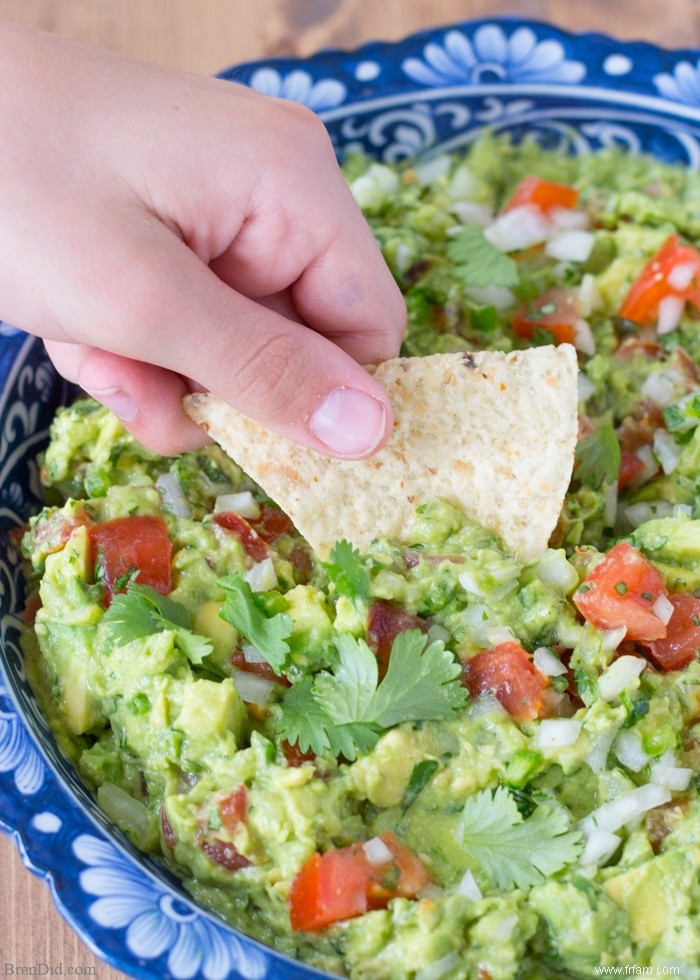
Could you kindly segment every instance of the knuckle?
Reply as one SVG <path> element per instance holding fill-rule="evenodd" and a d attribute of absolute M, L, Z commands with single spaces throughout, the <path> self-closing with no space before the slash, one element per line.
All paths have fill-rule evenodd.
<path fill-rule="evenodd" d="M 295 402 L 295 392 L 303 389 L 300 376 L 299 343 L 287 333 L 270 334 L 243 359 L 239 352 L 233 361 L 235 365 L 235 385 L 241 405 L 251 408 L 261 421 L 278 417 L 282 412 L 287 413 L 291 403 Z"/>

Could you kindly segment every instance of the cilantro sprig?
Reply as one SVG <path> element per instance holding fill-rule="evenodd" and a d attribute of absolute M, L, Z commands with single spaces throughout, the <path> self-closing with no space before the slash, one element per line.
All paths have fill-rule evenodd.
<path fill-rule="evenodd" d="M 292 744 L 299 744 L 300 749 L 320 755 L 327 751 L 351 761 L 372 749 L 383 732 L 403 722 L 435 720 L 448 717 L 465 704 L 467 693 L 459 681 L 460 665 L 440 641 L 427 644 L 426 637 L 418 630 L 408 630 L 394 639 L 385 678 L 379 683 L 376 656 L 363 640 L 344 634 L 334 639 L 340 662 L 330 671 L 323 671 L 296 684 L 286 694 L 281 705 L 280 734 Z"/>
<path fill-rule="evenodd" d="M 577 858 L 582 846 L 582 834 L 578 831 L 570 831 L 567 811 L 544 804 L 537 806 L 528 818 L 524 820 L 511 793 L 502 785 L 493 790 L 484 790 L 467 799 L 456 835 L 457 841 L 473 860 L 478 864 L 494 886 L 507 891 L 514 887 L 526 889 L 539 884 Z"/>
<path fill-rule="evenodd" d="M 291 617 L 281 612 L 272 616 L 268 616 L 257 594 L 253 592 L 249 584 L 241 574 L 233 574 L 219 579 L 218 584 L 225 589 L 226 597 L 220 612 L 221 617 L 235 627 L 260 653 L 277 674 L 281 673 L 290 650 L 287 638 L 292 634 L 293 624 Z"/>
<path fill-rule="evenodd" d="M 193 664 L 201 664 L 204 658 L 212 652 L 212 642 L 190 630 L 190 616 L 185 606 L 147 585 L 130 582 L 125 593 L 116 593 L 102 619 L 108 641 L 117 646 L 122 646 L 133 641 L 164 630 L 172 630 L 175 634 L 175 643 Z"/>
<path fill-rule="evenodd" d="M 591 435 L 579 441 L 576 448 L 575 457 L 575 474 L 579 481 L 596 490 L 604 485 L 609 486 L 617 482 L 620 468 L 621 454 L 619 442 L 613 427 L 609 424 L 602 424 Z"/>
<path fill-rule="evenodd" d="M 335 544 L 330 554 L 330 560 L 324 565 L 337 594 L 352 598 L 366 599 L 369 591 L 369 574 L 363 563 L 359 550 L 353 548 L 352 544 L 345 540 L 341 540 Z"/>
<path fill-rule="evenodd" d="M 466 225 L 450 239 L 446 251 L 447 256 L 454 264 L 454 272 L 467 287 L 485 287 L 491 285 L 507 287 L 513 287 L 518 284 L 519 278 L 517 262 L 501 252 L 487 240 L 481 227 L 477 225 Z"/>

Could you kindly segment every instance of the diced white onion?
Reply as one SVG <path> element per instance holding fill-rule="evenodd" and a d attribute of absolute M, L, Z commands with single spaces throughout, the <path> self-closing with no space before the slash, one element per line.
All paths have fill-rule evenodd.
<path fill-rule="evenodd" d="M 618 649 L 617 648 L 624 639 L 627 631 L 626 627 L 622 626 L 614 629 L 604 631 L 604 636 L 601 642 L 601 650 L 608 652 Z"/>
<path fill-rule="evenodd" d="M 432 158 L 418 164 L 414 168 L 414 172 L 420 184 L 425 185 L 430 185 L 435 183 L 449 172 L 451 165 L 451 158 L 444 154 Z"/>
<path fill-rule="evenodd" d="M 613 701 L 624 691 L 638 686 L 638 678 L 646 666 L 646 661 L 640 657 L 629 655 L 624 655 L 612 663 L 600 676 L 598 682 L 598 688 L 601 699 L 605 701 Z"/>
<path fill-rule="evenodd" d="M 695 771 L 691 768 L 671 766 L 665 766 L 658 764 L 651 766 L 650 775 L 650 781 L 656 785 L 660 786 L 669 790 L 679 791 L 686 790 Z"/>
<path fill-rule="evenodd" d="M 446 189 L 447 195 L 453 200 L 469 200 L 478 194 L 480 187 L 479 181 L 466 166 L 460 165 L 454 172 Z"/>
<path fill-rule="evenodd" d="M 474 901 L 478 901 L 482 899 L 483 895 L 477 883 L 471 870 L 467 870 L 464 874 L 459 883 L 456 890 L 459 895 Z"/>
<path fill-rule="evenodd" d="M 513 306 L 516 302 L 515 297 L 512 291 L 506 287 L 495 285 L 490 285 L 482 287 L 469 287 L 469 296 L 476 304 L 487 306 L 492 306 L 498 310 L 504 310 Z"/>
<path fill-rule="evenodd" d="M 513 631 L 508 626 L 494 626 L 486 631 L 486 642 L 490 647 L 494 647 L 502 643 L 506 643 L 515 639 Z"/>
<path fill-rule="evenodd" d="M 546 584 L 554 586 L 566 593 L 578 585 L 579 579 L 578 574 L 568 560 L 563 550 L 547 549 L 537 563 L 536 570 L 537 577 Z"/>
<path fill-rule="evenodd" d="M 630 821 L 642 815 L 648 811 L 667 802 L 672 798 L 669 791 L 663 787 L 649 783 L 636 788 L 597 808 L 580 822 L 580 829 L 587 835 L 596 830 L 614 832 Z"/>
<path fill-rule="evenodd" d="M 250 491 L 235 492 L 237 493 L 222 494 L 216 498 L 214 506 L 214 513 L 233 512 L 246 519 L 250 518 L 254 519 L 260 517 L 260 506 Z"/>
<path fill-rule="evenodd" d="M 589 273 L 585 273 L 578 288 L 582 315 L 585 319 L 602 306 L 602 299 L 596 283 L 595 277 Z"/>
<path fill-rule="evenodd" d="M 624 730 L 619 733 L 616 738 L 614 744 L 614 751 L 617 758 L 625 768 L 633 772 L 639 772 L 650 760 L 650 758 L 643 748 L 641 740 L 635 732 L 630 730 Z"/>
<path fill-rule="evenodd" d="M 242 652 L 245 660 L 249 663 L 267 663 L 266 659 L 260 651 L 252 644 L 248 643 L 244 643 L 242 646 Z"/>
<path fill-rule="evenodd" d="M 246 580 L 250 586 L 253 592 L 267 592 L 276 587 L 277 583 L 277 578 L 273 562 L 271 557 L 267 557 L 262 561 L 255 564 L 251 567 L 245 575 Z"/>
<path fill-rule="evenodd" d="M 586 401 L 596 392 L 596 387 L 592 380 L 583 371 L 579 371 L 577 378 L 578 399 L 581 403 Z"/>
<path fill-rule="evenodd" d="M 397 173 L 385 165 L 374 163 L 367 168 L 364 174 L 360 175 L 351 182 L 350 189 L 358 205 L 362 208 L 372 208 L 381 206 L 384 201 L 390 198 L 394 198 L 399 189 L 400 179 Z"/>
<path fill-rule="evenodd" d="M 545 254 L 557 260 L 567 262 L 585 262 L 590 257 L 595 241 L 594 235 L 589 231 L 573 229 L 561 231 L 549 240 L 545 246 Z"/>
<path fill-rule="evenodd" d="M 592 748 L 586 757 L 586 761 L 593 772 L 597 774 L 602 772 L 606 769 L 608 756 L 612 745 L 615 739 L 617 728 L 612 728 L 607 730 L 598 736 Z"/>
<path fill-rule="evenodd" d="M 483 598 L 485 597 L 483 590 L 478 584 L 474 575 L 471 571 L 463 571 L 458 576 L 458 580 L 463 589 L 470 594 Z"/>
<path fill-rule="evenodd" d="M 658 463 L 653 455 L 652 449 L 650 445 L 642 445 L 633 453 L 642 463 L 644 467 L 631 483 L 632 486 L 640 485 L 644 483 L 658 472 Z"/>
<path fill-rule="evenodd" d="M 663 335 L 669 333 L 677 328 L 683 316 L 685 308 L 685 300 L 681 297 L 673 295 L 669 295 L 660 300 L 658 309 L 657 328 L 657 335 Z"/>
<path fill-rule="evenodd" d="M 493 213 L 487 206 L 471 201 L 455 201 L 449 208 L 450 212 L 456 216 L 462 224 L 474 224 L 484 228 L 493 222 Z"/>
<path fill-rule="evenodd" d="M 417 970 L 415 974 L 415 980 L 440 980 L 463 962 L 455 949 L 439 959 L 434 961 L 428 966 Z"/>
<path fill-rule="evenodd" d="M 493 932 L 493 938 L 498 942 L 506 941 L 512 934 L 517 924 L 517 917 L 514 915 L 509 915 L 496 925 Z"/>
<path fill-rule="evenodd" d="M 668 283 L 674 290 L 683 291 L 690 285 L 697 273 L 697 266 L 693 263 L 680 263 L 672 268 L 669 272 L 666 278 Z"/>
<path fill-rule="evenodd" d="M 679 382 L 683 380 L 679 372 L 672 370 L 655 370 L 648 375 L 641 388 L 641 393 L 652 400 L 660 407 L 665 407 L 672 404 L 676 399 L 676 389 Z"/>
<path fill-rule="evenodd" d="M 675 504 L 673 507 L 672 515 L 674 518 L 681 517 L 688 517 L 688 518 L 692 516 L 692 506 L 685 504 Z"/>
<path fill-rule="evenodd" d="M 577 320 L 574 329 L 574 346 L 581 352 L 589 356 L 593 356 L 596 351 L 596 345 L 589 323 L 582 318 Z"/>
<path fill-rule="evenodd" d="M 485 715 L 494 713 L 496 714 L 505 715 L 506 711 L 496 697 L 491 694 L 487 693 L 478 696 L 477 698 L 470 701 L 467 714 L 471 720 L 475 720 Z"/>
<path fill-rule="evenodd" d="M 566 674 L 567 668 L 549 648 L 545 647 L 539 647 L 534 651 L 533 658 L 534 667 L 544 675 L 552 677 Z"/>
<path fill-rule="evenodd" d="M 682 446 L 679 445 L 672 434 L 664 429 L 657 429 L 653 438 L 653 450 L 665 474 L 668 475 L 674 471 L 680 458 L 682 451 Z"/>
<path fill-rule="evenodd" d="M 181 485 L 175 474 L 168 472 L 160 475 L 154 484 L 161 495 L 164 508 L 179 518 L 186 519 L 192 517 L 192 510 L 190 505 L 186 498 Z"/>
<path fill-rule="evenodd" d="M 641 502 L 626 507 L 624 512 L 627 519 L 633 528 L 635 528 L 644 523 L 655 518 L 670 516 L 674 507 L 667 501 L 659 500 L 657 501 Z"/>
<path fill-rule="evenodd" d="M 507 211 L 499 215 L 490 226 L 486 228 L 484 234 L 489 242 L 501 251 L 506 252 L 521 250 L 536 244 L 540 244 L 547 240 L 551 226 L 549 221 L 540 208 L 534 205 L 527 204 Z"/>
<path fill-rule="evenodd" d="M 599 866 L 607 862 L 616 851 L 622 840 L 619 836 L 607 831 L 597 829 L 592 831 L 587 840 L 580 858 L 581 865 L 595 865 Z"/>
<path fill-rule="evenodd" d="M 540 722 L 535 739 L 535 745 L 539 748 L 548 749 L 565 747 L 574 744 L 578 739 L 582 725 L 582 721 L 570 718 L 557 718 L 555 719 L 545 719 Z"/>
<path fill-rule="evenodd" d="M 416 896 L 420 899 L 427 899 L 433 901 L 435 901 L 442 897 L 445 893 L 445 889 L 433 883 L 430 883 L 420 890 Z"/>
<path fill-rule="evenodd" d="M 588 214 L 586 211 L 579 209 L 566 208 L 561 206 L 555 206 L 548 209 L 547 213 L 550 220 L 555 229 L 568 230 L 585 230 L 589 228 L 590 222 Z"/>
<path fill-rule="evenodd" d="M 362 848 L 367 859 L 371 865 L 377 866 L 389 863 L 393 860 L 393 855 L 390 849 L 380 837 L 375 837 L 363 843 Z"/>
<path fill-rule="evenodd" d="M 434 624 L 429 627 L 427 634 L 427 639 L 429 644 L 436 642 L 441 642 L 445 644 L 449 643 L 451 639 L 451 632 L 439 624 Z"/>
<path fill-rule="evenodd" d="M 267 703 L 276 685 L 274 681 L 261 677 L 253 672 L 234 670 L 231 675 L 239 695 L 244 702 L 262 706 Z"/>
<path fill-rule="evenodd" d="M 667 597 L 662 594 L 654 601 L 651 612 L 666 626 L 674 613 L 674 606 Z"/>
<path fill-rule="evenodd" d="M 405 273 L 408 269 L 412 259 L 412 249 L 404 242 L 399 242 L 396 246 L 393 257 L 393 268 L 400 274 Z"/>

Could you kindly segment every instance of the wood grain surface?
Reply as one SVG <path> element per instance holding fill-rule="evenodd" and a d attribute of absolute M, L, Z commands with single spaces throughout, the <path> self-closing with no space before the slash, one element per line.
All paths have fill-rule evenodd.
<path fill-rule="evenodd" d="M 12 20 L 86 42 L 101 45 L 133 56 L 209 75 L 235 63 L 272 55 L 306 56 L 323 47 L 351 48 L 370 40 L 394 40 L 414 31 L 469 18 L 504 13 L 546 20 L 573 31 L 596 30 L 627 39 L 645 39 L 669 47 L 700 47 L 700 2 L 694 0 L 520 0 L 502 3 L 489 0 L 268 0 L 0 0 L 0 19 Z M 102 963 L 75 935 L 56 911 L 48 888 L 24 869 L 14 842 L 0 834 L 0 975 L 27 975 L 33 966 L 38 973 L 58 972 L 96 976 L 108 980 L 124 975 Z"/>

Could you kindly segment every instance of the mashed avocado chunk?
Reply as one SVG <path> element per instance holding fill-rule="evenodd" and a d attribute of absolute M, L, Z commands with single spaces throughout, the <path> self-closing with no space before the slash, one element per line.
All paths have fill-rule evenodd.
<path fill-rule="evenodd" d="M 363 555 L 339 535 L 328 561 L 320 561 L 277 505 L 216 446 L 166 460 L 141 447 L 109 412 L 86 397 L 58 411 L 41 468 L 48 504 L 30 523 L 22 542 L 37 613 L 26 638 L 27 674 L 59 744 L 116 828 L 174 872 L 197 901 L 246 933 L 329 974 L 367 980 L 545 980 L 637 968 L 700 979 L 700 340 L 700 176 L 613 148 L 576 159 L 486 134 L 463 155 L 390 166 L 353 156 L 344 173 L 406 298 L 409 320 L 403 354 L 516 349 L 538 344 L 573 343 L 579 352 L 580 422 L 574 473 L 557 528 L 544 553 L 523 562 L 445 499 L 418 500 L 410 532 L 404 541 L 374 540 Z"/>

